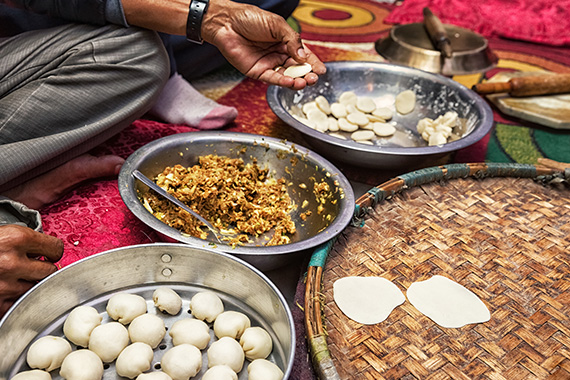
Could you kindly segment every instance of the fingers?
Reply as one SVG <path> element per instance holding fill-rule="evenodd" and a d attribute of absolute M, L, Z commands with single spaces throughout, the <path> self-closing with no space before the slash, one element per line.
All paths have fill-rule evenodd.
<path fill-rule="evenodd" d="M 25 270 L 18 274 L 19 279 L 27 281 L 37 281 L 41 280 L 57 271 L 57 267 L 53 264 L 49 262 L 45 261 L 41 261 L 37 259 L 31 258 L 27 264 Z"/>
<path fill-rule="evenodd" d="M 26 227 L 15 225 L 0 226 L 0 246 L 5 247 L 13 247 L 18 250 L 25 251 L 28 255 L 43 256 L 48 260 L 52 262 L 58 261 L 63 256 L 63 242 L 58 238 L 38 232 Z"/>

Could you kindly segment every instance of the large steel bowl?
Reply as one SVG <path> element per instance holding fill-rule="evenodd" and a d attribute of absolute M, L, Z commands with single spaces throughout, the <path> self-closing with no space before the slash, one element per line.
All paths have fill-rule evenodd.
<path fill-rule="evenodd" d="M 168 241 L 181 242 L 195 246 L 221 250 L 237 256 L 264 271 L 277 268 L 286 264 L 339 234 L 350 223 L 354 210 L 354 194 L 349 182 L 339 170 L 323 157 L 303 147 L 273 138 L 250 134 L 219 131 L 217 132 L 196 132 L 177 134 L 159 139 L 144 146 L 131 155 L 126 161 L 121 170 L 118 181 L 120 194 L 125 204 L 139 219 L 159 233 Z M 133 178 L 132 173 L 136 168 L 148 177 L 153 178 L 167 167 L 179 164 L 187 167 L 198 164 L 198 157 L 210 154 L 241 158 L 247 163 L 256 159 L 259 166 L 270 170 L 270 175 L 276 178 L 284 177 L 290 184 L 288 191 L 292 200 L 297 206 L 292 213 L 292 218 L 298 231 L 292 236 L 290 244 L 271 246 L 266 246 L 266 238 L 272 231 L 253 239 L 252 243 L 236 247 L 226 244 L 220 244 L 211 232 L 206 240 L 184 234 L 159 220 L 144 207 L 140 200 L 141 194 L 148 191 L 148 187 Z M 327 182 L 332 190 L 332 199 L 324 204 L 325 212 L 317 212 L 318 202 L 313 193 L 313 183 Z M 311 210 L 313 215 L 303 221 L 301 213 Z M 304 201 L 308 202 L 306 206 L 302 206 Z"/>
<path fill-rule="evenodd" d="M 439 162 L 451 153 L 474 144 L 485 136 L 493 126 L 493 115 L 490 106 L 476 93 L 455 81 L 447 77 L 413 68 L 388 63 L 353 61 L 326 62 L 327 73 L 321 76 L 317 84 L 298 91 L 271 85 L 267 91 L 267 100 L 270 107 L 277 116 L 287 124 L 301 132 L 312 148 L 332 161 L 346 163 L 362 167 L 398 170 L 403 172 L 429 166 Z M 395 112 L 392 122 L 396 124 L 397 132 L 390 138 L 373 138 L 374 145 L 366 145 L 350 140 L 349 133 L 343 132 L 348 139 L 344 140 L 316 130 L 298 121 L 294 116 L 302 116 L 302 105 L 322 94 L 330 102 L 336 101 L 344 91 L 353 91 L 359 96 L 368 96 L 374 98 L 378 106 L 393 107 L 395 96 L 405 90 L 413 90 L 416 94 L 417 100 L 415 109 L 410 114 L 402 115 Z M 436 146 L 428 146 L 416 129 L 417 122 L 425 116 L 434 119 L 448 111 L 455 111 L 463 121 L 462 139 Z"/>
<path fill-rule="evenodd" d="M 225 253 L 197 248 L 182 244 L 157 243 L 119 248 L 91 256 L 68 266 L 45 279 L 22 297 L 8 312 L 0 322 L 0 379 L 9 379 L 17 373 L 30 369 L 25 362 L 28 345 L 43 335 L 63 336 L 63 323 L 73 308 L 79 305 L 93 306 L 102 314 L 104 324 L 110 321 L 105 309 L 108 299 L 114 294 L 126 292 L 141 295 L 147 300 L 148 311 L 163 319 L 167 328 L 180 319 L 188 317 L 189 299 L 197 292 L 207 290 L 215 292 L 223 301 L 225 310 L 241 311 L 250 317 L 252 326 L 261 326 L 272 335 L 274 348 L 268 359 L 280 366 L 287 379 L 292 369 L 295 346 L 295 333 L 292 315 L 285 299 L 273 283 L 257 269 L 239 259 Z M 152 301 L 152 293 L 159 286 L 166 286 L 175 290 L 183 299 L 182 310 L 178 315 L 172 316 L 158 312 Z M 154 353 L 151 370 L 159 368 L 162 355 L 173 346 L 168 333 Z M 104 371 L 103 380 L 119 380 L 112 362 Z M 199 379 L 207 369 L 207 360 L 204 349 L 202 371 L 194 378 Z M 247 362 L 238 379 L 247 379 Z M 61 378 L 57 369 L 51 373 L 54 380 Z M 210 328 L 211 344 L 215 339 L 212 328 Z"/>

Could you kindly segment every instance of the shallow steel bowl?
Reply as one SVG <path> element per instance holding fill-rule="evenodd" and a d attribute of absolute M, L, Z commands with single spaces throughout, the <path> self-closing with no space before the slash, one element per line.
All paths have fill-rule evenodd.
<path fill-rule="evenodd" d="M 267 100 L 270 107 L 279 118 L 292 127 L 303 133 L 305 138 L 314 150 L 335 162 L 341 162 L 363 167 L 399 170 L 403 172 L 429 166 L 453 152 L 471 145 L 483 138 L 493 126 L 493 115 L 490 106 L 476 93 L 455 81 L 444 76 L 412 68 L 389 63 L 354 61 L 326 62 L 327 73 L 321 76 L 317 84 L 299 91 L 270 85 L 267 91 Z M 375 99 L 378 106 L 394 107 L 395 96 L 405 90 L 412 90 L 416 93 L 417 101 L 414 109 L 410 114 L 402 115 L 395 112 L 391 123 L 395 124 L 397 131 L 391 138 L 374 137 L 372 146 L 358 143 L 350 139 L 350 133 L 343 132 L 347 140 L 341 139 L 313 129 L 297 120 L 294 116 L 303 116 L 301 106 L 322 94 L 330 102 L 336 101 L 344 91 L 353 91 L 359 96 L 369 96 Z M 417 121 L 425 117 L 434 119 L 448 111 L 456 111 L 462 121 L 462 138 L 446 144 L 429 147 L 416 130 Z"/>
<path fill-rule="evenodd" d="M 8 312 L 0 322 L 0 379 L 11 379 L 16 373 L 30 369 L 25 362 L 28 345 L 43 335 L 63 336 L 63 323 L 73 308 L 80 305 L 90 305 L 100 312 L 104 323 L 111 321 L 105 310 L 108 299 L 114 294 L 126 292 L 140 295 L 147 300 L 147 311 L 163 319 L 167 328 L 180 319 L 190 317 L 188 313 L 190 299 L 196 292 L 207 290 L 215 292 L 223 301 L 225 310 L 236 310 L 248 315 L 252 326 L 261 326 L 271 334 L 274 348 L 268 359 L 280 366 L 287 378 L 291 372 L 294 358 L 295 342 L 294 323 L 291 312 L 284 297 L 270 280 L 258 270 L 244 261 L 222 252 L 196 248 L 183 244 L 158 243 L 119 248 L 94 255 L 67 266 L 42 281 L 20 299 Z M 182 309 L 179 314 L 173 316 L 159 312 L 154 306 L 152 295 L 157 286 L 167 286 L 176 291 L 182 298 Z M 171 337 L 167 334 L 155 351 L 150 371 L 159 369 L 162 356 L 172 345 Z M 107 365 L 103 376 L 104 380 L 124 379 L 117 375 L 113 363 Z M 202 369 L 195 378 L 199 380 L 207 368 L 206 348 L 203 352 Z M 247 361 L 239 375 L 239 379 L 247 379 Z M 53 380 L 62 379 L 57 369 L 51 372 Z M 211 344 L 216 338 L 210 325 Z"/>
<path fill-rule="evenodd" d="M 170 241 L 174 241 L 224 251 L 237 256 L 252 264 L 262 270 L 270 270 L 284 265 L 337 235 L 349 224 L 354 211 L 354 194 L 346 177 L 328 161 L 319 155 L 303 147 L 273 138 L 251 134 L 220 131 L 216 132 L 196 132 L 177 134 L 159 139 L 144 146 L 131 155 L 126 161 L 121 170 L 118 181 L 120 194 L 127 207 L 142 221 Z M 292 218 L 296 225 L 297 232 L 291 236 L 291 243 L 277 246 L 265 246 L 267 237 L 271 235 L 272 231 L 253 239 L 252 243 L 235 247 L 225 244 L 220 244 L 211 232 L 207 240 L 186 235 L 157 219 L 144 207 L 140 200 L 141 194 L 148 191 L 148 187 L 133 178 L 132 173 L 136 168 L 151 179 L 168 167 L 178 164 L 188 167 L 198 164 L 198 157 L 209 154 L 241 158 L 247 163 L 256 159 L 260 168 L 269 168 L 269 175 L 275 178 L 283 177 L 289 182 L 288 192 L 296 207 L 292 214 Z M 323 212 L 316 211 L 319 203 L 313 193 L 313 185 L 323 181 L 329 184 L 331 191 L 331 199 L 325 203 Z M 306 220 L 302 219 L 301 214 L 309 210 L 313 212 Z"/>

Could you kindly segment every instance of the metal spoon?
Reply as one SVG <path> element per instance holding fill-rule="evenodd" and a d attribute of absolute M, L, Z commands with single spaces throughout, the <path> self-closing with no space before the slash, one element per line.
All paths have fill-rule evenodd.
<path fill-rule="evenodd" d="M 139 180 L 157 193 L 176 205 L 189 213 L 200 221 L 207 226 L 208 229 L 210 229 L 218 241 L 218 242 L 222 244 L 222 242 L 220 238 L 221 234 L 215 227 L 204 218 L 185 204 L 167 192 L 159 186 L 153 181 L 147 177 L 138 170 L 134 170 L 132 174 L 135 178 Z"/>

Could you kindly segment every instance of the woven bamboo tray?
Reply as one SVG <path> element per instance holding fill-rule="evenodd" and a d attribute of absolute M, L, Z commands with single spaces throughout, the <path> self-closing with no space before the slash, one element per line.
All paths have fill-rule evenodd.
<path fill-rule="evenodd" d="M 512 164 L 454 164 L 416 171 L 393 179 L 371 190 L 357 201 L 353 223 L 335 240 L 318 248 L 311 258 L 307 274 L 305 297 L 305 319 L 309 349 L 315 371 L 320 379 L 557 379 L 570 378 L 570 173 L 539 166 Z M 427 279 L 437 274 L 451 278 L 478 295 L 491 311 L 491 321 L 455 329 L 441 328 L 406 301 L 396 308 L 383 323 L 366 326 L 348 319 L 334 303 L 332 289 L 335 280 L 347 276 L 382 276 L 392 281 L 405 293 L 411 283 Z"/>

